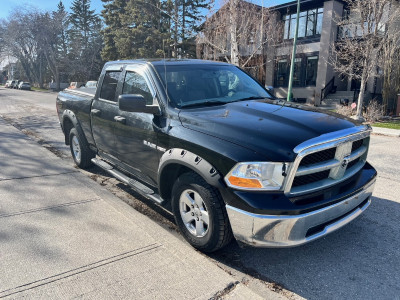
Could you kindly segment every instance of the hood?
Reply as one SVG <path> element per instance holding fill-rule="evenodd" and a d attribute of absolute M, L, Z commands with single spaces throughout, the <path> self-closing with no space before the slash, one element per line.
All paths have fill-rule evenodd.
<path fill-rule="evenodd" d="M 344 119 L 337 114 L 322 112 L 314 108 L 289 103 L 267 100 L 253 101 L 233 102 L 232 103 L 216 106 L 180 110 L 179 116 L 182 126 L 231 142 L 256 152 L 267 160 L 272 161 L 293 161 L 295 157 L 293 150 L 296 146 L 305 141 L 324 134 L 352 127 L 356 124 L 349 119 Z"/>

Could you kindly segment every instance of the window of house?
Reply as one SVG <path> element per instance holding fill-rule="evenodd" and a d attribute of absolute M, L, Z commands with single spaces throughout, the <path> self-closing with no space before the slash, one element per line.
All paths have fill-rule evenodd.
<path fill-rule="evenodd" d="M 302 58 L 295 58 L 294 63 L 293 81 L 293 86 L 302 86 L 302 68 L 301 66 L 302 62 Z"/>
<path fill-rule="evenodd" d="M 132 71 L 127 71 L 125 77 L 122 94 L 135 94 L 142 95 L 146 101 L 147 106 L 148 105 L 152 105 L 153 103 L 153 97 L 150 90 L 144 77 L 137 73 Z"/>
<path fill-rule="evenodd" d="M 282 59 L 277 62 L 276 80 L 276 85 L 278 86 L 282 86 L 287 85 L 288 66 L 287 59 Z"/>
<path fill-rule="evenodd" d="M 296 57 L 294 61 L 293 86 L 295 87 L 316 86 L 316 81 L 318 66 L 318 55 L 308 56 L 303 55 L 300 57 Z M 290 71 L 290 62 L 287 58 L 283 58 L 277 61 L 275 75 L 276 73 L 276 78 L 275 85 L 282 87 L 287 87 Z"/>
<path fill-rule="evenodd" d="M 307 57 L 307 61 L 305 79 L 305 85 L 308 86 L 314 86 L 316 85 L 316 81 L 318 65 L 318 56 L 310 56 L 312 57 Z"/>
<path fill-rule="evenodd" d="M 322 31 L 323 12 L 323 8 L 316 8 L 318 9 L 313 9 L 305 11 L 300 12 L 299 17 L 299 23 L 298 36 L 299 38 L 308 37 L 320 36 Z M 290 14 L 288 15 L 284 15 L 283 19 L 285 23 L 284 32 L 284 39 L 293 39 L 295 34 L 296 20 L 297 14 Z"/>
<path fill-rule="evenodd" d="M 107 71 L 105 75 L 103 81 L 100 93 L 100 98 L 103 99 L 112 101 L 116 101 L 115 97 L 118 81 L 121 71 Z"/>

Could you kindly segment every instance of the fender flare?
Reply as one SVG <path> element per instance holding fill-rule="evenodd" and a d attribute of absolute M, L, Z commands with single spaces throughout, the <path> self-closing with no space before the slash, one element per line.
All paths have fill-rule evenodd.
<path fill-rule="evenodd" d="M 159 166 L 158 171 L 158 182 L 160 186 L 161 180 L 161 175 L 164 168 L 169 165 L 174 163 L 182 165 L 192 170 L 202 176 L 207 183 L 215 187 L 220 187 L 220 180 L 221 176 L 215 168 L 207 161 L 196 154 L 186 150 L 178 148 L 173 148 L 166 151 L 161 157 Z"/>
<path fill-rule="evenodd" d="M 61 125 L 65 136 L 65 141 L 67 142 L 69 139 L 69 137 L 65 131 L 64 124 L 66 119 L 67 119 L 71 122 L 73 126 L 77 131 L 80 136 L 81 137 L 85 139 L 83 140 L 87 143 L 83 130 L 78 120 L 73 111 L 66 109 L 63 113 L 62 117 L 62 121 Z"/>

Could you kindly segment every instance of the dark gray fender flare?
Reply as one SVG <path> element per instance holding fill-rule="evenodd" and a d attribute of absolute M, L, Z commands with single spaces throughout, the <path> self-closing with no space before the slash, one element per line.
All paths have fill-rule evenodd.
<path fill-rule="evenodd" d="M 158 172 L 158 181 L 160 185 L 160 179 L 163 169 L 167 166 L 171 164 L 179 164 L 191 169 L 195 172 L 202 176 L 207 183 L 215 187 L 219 187 L 221 175 L 217 171 L 210 163 L 196 154 L 183 149 L 178 148 L 174 148 L 166 151 L 161 157 Z"/>
<path fill-rule="evenodd" d="M 66 119 L 70 120 L 73 125 L 73 127 L 77 130 L 79 135 L 84 138 L 85 138 L 85 135 L 81 126 L 78 120 L 73 111 L 67 109 L 63 112 L 62 119 L 62 128 L 65 135 L 66 140 L 70 138 L 66 135 L 64 124 Z M 87 143 L 86 139 L 85 140 Z"/>

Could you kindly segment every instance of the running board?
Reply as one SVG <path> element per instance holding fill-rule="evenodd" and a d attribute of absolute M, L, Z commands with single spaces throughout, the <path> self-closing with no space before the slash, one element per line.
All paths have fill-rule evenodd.
<path fill-rule="evenodd" d="M 103 169 L 116 178 L 128 185 L 134 190 L 148 199 L 153 201 L 160 205 L 162 205 L 164 201 L 162 198 L 151 189 L 138 181 L 131 178 L 121 172 L 117 170 L 111 165 L 103 160 L 95 158 L 91 158 L 91 162 Z"/>

